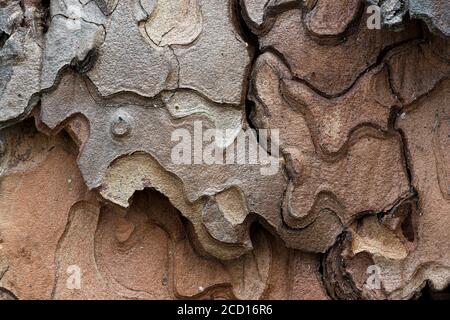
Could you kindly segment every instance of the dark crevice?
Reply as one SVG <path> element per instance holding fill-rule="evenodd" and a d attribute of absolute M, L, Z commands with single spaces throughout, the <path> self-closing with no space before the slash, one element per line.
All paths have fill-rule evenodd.
<path fill-rule="evenodd" d="M 407 212 L 406 216 L 404 220 L 401 225 L 402 233 L 405 238 L 406 239 L 410 242 L 413 242 L 415 238 L 415 229 L 414 225 L 412 204 L 408 203 L 406 208 Z"/>
<path fill-rule="evenodd" d="M 18 297 L 13 293 L 11 291 L 6 289 L 7 288 L 0 287 L 0 300 L 18 300 Z"/>
<path fill-rule="evenodd" d="M 245 98 L 245 107 L 246 119 L 249 127 L 257 132 L 258 130 L 257 126 L 253 123 L 252 118 L 253 113 L 255 108 L 255 103 L 249 99 L 249 94 L 252 90 L 251 88 L 252 84 L 251 80 L 255 63 L 257 59 L 261 54 L 259 47 L 259 43 L 258 36 L 252 32 L 246 23 L 242 14 L 243 10 L 240 0 L 235 0 L 235 15 L 240 32 L 242 36 L 247 43 L 251 49 L 253 53 L 252 59 L 249 65 L 249 69 L 247 73 L 246 85 Z M 259 140 L 259 135 L 257 135 L 257 136 Z"/>
<path fill-rule="evenodd" d="M 356 286 L 350 274 L 346 270 L 346 264 L 341 252 L 345 246 L 345 244 L 351 241 L 351 234 L 348 232 L 343 232 L 338 238 L 334 245 L 324 254 L 321 261 L 322 273 L 322 281 L 329 297 L 330 297 L 334 300 L 359 300 L 363 299 L 362 293 Z"/>
<path fill-rule="evenodd" d="M 24 15 L 26 11 L 24 0 L 20 0 L 22 1 L 19 1 L 19 5 L 22 11 L 22 17 L 20 23 L 20 27 L 25 28 L 27 27 Z"/>
<path fill-rule="evenodd" d="M 400 224 L 395 230 L 400 232 L 406 240 L 412 243 L 415 241 L 418 232 L 417 227 L 417 223 L 418 201 L 418 197 L 416 194 L 412 194 L 411 196 L 405 199 L 401 199 L 397 204 L 387 211 L 378 213 L 378 220 L 382 223 L 386 222 L 385 218 L 396 218 L 401 220 Z M 359 225 L 362 221 L 358 221 L 358 228 L 360 227 Z"/>
<path fill-rule="evenodd" d="M 319 255 L 318 253 L 319 259 L 319 267 L 317 271 L 318 273 L 319 279 L 321 283 L 325 293 L 330 300 L 332 298 L 330 294 L 328 289 L 329 285 L 324 281 L 326 281 L 324 273 L 325 273 L 325 262 L 326 254 L 328 253 L 320 253 Z"/>
<path fill-rule="evenodd" d="M 415 189 L 413 185 L 413 176 L 411 164 L 411 159 L 407 145 L 407 141 L 405 136 L 402 130 L 398 129 L 397 131 L 399 134 L 401 138 L 401 149 L 404 166 L 407 175 L 410 188 L 410 192 L 417 197 L 418 197 L 418 193 Z M 394 124 L 395 122 L 397 120 L 394 120 Z M 399 114 L 398 112 L 397 115 Z"/>
<path fill-rule="evenodd" d="M 433 289 L 431 284 L 427 281 L 426 285 L 425 286 L 418 295 L 421 295 L 416 299 L 420 301 L 439 300 L 443 300 L 450 301 L 450 286 L 448 286 L 443 290 L 440 291 Z"/>
<path fill-rule="evenodd" d="M 10 37 L 10 35 L 5 32 L 1 31 L 0 32 L 0 49 L 2 49 L 6 42 Z"/>
<path fill-rule="evenodd" d="M 236 10 L 235 14 L 240 32 L 243 38 L 247 43 L 251 49 L 252 57 L 247 74 L 245 89 L 245 111 L 246 121 L 250 129 L 252 129 L 256 134 L 256 138 L 259 145 L 260 139 L 259 129 L 257 125 L 253 122 L 253 117 L 255 110 L 256 106 L 255 102 L 250 99 L 253 90 L 252 85 L 252 78 L 254 71 L 254 67 L 258 58 L 262 53 L 260 49 L 258 36 L 250 29 L 243 17 L 243 8 L 240 1 L 236 0 L 235 10 Z M 270 157 L 272 154 L 270 148 L 271 144 L 269 142 L 265 150 Z"/>
<path fill-rule="evenodd" d="M 50 0 L 42 0 L 41 4 L 42 8 L 42 18 L 41 16 L 42 22 L 42 30 L 43 34 L 46 34 L 49 28 L 50 24 L 51 17 L 50 8 Z"/>
<path fill-rule="evenodd" d="M 98 57 L 98 53 L 95 47 L 88 52 L 86 56 L 83 60 L 79 60 L 78 58 L 74 58 L 71 62 L 71 66 L 75 71 L 76 72 L 80 74 L 84 74 L 86 73 L 93 68 Z"/>
<path fill-rule="evenodd" d="M 256 138 L 259 145 L 260 140 L 259 127 L 254 123 L 253 118 L 256 106 L 255 102 L 251 100 L 250 95 L 251 97 L 253 89 L 252 86 L 252 78 L 257 59 L 264 53 L 260 49 L 259 39 L 257 34 L 252 31 L 244 18 L 245 10 L 242 5 L 240 0 L 235 0 L 234 10 L 235 10 L 234 16 L 240 33 L 245 41 L 249 46 L 252 58 L 247 71 L 247 76 L 244 87 L 245 89 L 245 114 L 248 127 L 256 133 Z M 270 140 L 265 150 L 270 157 L 272 154 L 270 148 Z M 288 6 L 283 6 L 283 10 L 287 10 L 291 7 L 290 3 Z"/>
<path fill-rule="evenodd" d="M 407 140 L 403 131 L 397 128 L 397 121 L 399 117 L 401 117 L 404 107 L 405 106 L 401 105 L 391 109 L 391 110 L 388 122 L 388 129 L 398 132 L 401 141 L 400 142 L 403 161 L 404 166 L 407 176 L 409 184 L 411 194 L 413 194 L 415 198 L 418 198 L 418 193 L 415 189 L 413 185 L 413 176 L 411 164 L 411 159 L 408 148 L 407 144 Z M 388 69 L 389 79 L 389 83 L 392 91 L 393 89 L 391 84 L 390 71 L 388 67 Z"/>

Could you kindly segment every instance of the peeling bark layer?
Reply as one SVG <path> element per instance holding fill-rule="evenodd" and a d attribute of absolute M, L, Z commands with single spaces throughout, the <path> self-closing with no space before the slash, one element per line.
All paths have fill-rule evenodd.
<path fill-rule="evenodd" d="M 416 299 L 426 287 L 433 291 L 444 291 L 450 282 L 450 245 L 447 235 L 450 224 L 450 72 L 449 7 L 446 1 L 204 0 L 94 0 L 0 0 L 0 299 Z M 379 4 L 382 29 L 369 29 L 368 20 L 372 18 L 367 6 Z M 189 136 L 188 151 L 179 146 Z M 244 145 L 248 154 L 239 153 Z"/>

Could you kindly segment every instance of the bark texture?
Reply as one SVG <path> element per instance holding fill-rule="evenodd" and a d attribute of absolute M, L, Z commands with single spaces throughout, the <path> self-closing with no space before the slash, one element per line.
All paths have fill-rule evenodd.
<path fill-rule="evenodd" d="M 0 0 L 0 299 L 174 299 L 178 298 L 271 299 L 409 299 L 423 296 L 443 298 L 450 279 L 450 13 L 449 1 L 383 0 L 53 0 Z M 217 148 L 232 156 L 233 164 L 209 164 L 193 155 L 193 164 L 178 164 L 173 162 L 174 131 L 196 137 L 199 121 L 203 130 L 227 129 Z M 252 164 L 233 150 L 242 134 L 257 141 L 259 156 L 268 162 Z M 372 18 L 368 6 L 379 5 L 382 29 L 369 29 L 367 21 Z M 257 132 L 279 132 L 279 139 L 264 144 Z M 268 163 L 276 164 L 277 171 L 265 175 Z M 206 137 L 198 143 L 205 147 Z"/>

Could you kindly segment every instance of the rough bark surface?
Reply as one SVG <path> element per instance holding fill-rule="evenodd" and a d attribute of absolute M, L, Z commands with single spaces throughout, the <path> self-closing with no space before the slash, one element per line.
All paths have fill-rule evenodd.
<path fill-rule="evenodd" d="M 442 298 L 450 282 L 450 6 L 448 1 L 430 0 L 342 0 L 0 0 L 0 299 L 178 299 L 409 299 L 424 296 Z M 232 156 L 233 164 L 207 164 L 193 156 L 193 164 L 177 164 L 173 162 L 174 130 L 195 137 L 200 121 L 203 130 L 227 129 L 215 148 Z M 251 163 L 232 150 L 243 133 L 256 142 L 265 164 Z M 369 29 L 369 5 L 379 5 L 382 29 Z M 279 131 L 279 139 L 263 143 L 258 133 Z M 75 271 L 79 271 L 79 286 L 70 286 Z M 267 163 L 276 164 L 278 170 L 266 175 Z"/>

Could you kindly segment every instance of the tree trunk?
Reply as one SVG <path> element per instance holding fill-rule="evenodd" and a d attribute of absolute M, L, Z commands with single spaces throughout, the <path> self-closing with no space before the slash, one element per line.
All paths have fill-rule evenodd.
<path fill-rule="evenodd" d="M 447 299 L 450 276 L 450 44 L 450 5 L 448 1 L 388 0 L 157 0 L 64 0 L 0 0 L 0 299 L 297 299 Z"/>

